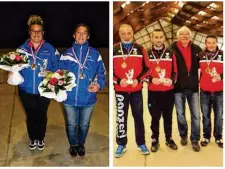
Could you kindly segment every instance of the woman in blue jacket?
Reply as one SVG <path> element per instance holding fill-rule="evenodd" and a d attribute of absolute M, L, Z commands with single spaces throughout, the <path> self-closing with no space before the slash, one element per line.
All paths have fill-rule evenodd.
<path fill-rule="evenodd" d="M 47 121 L 47 112 L 50 101 L 50 99 L 40 96 L 38 90 L 38 86 L 43 79 L 47 70 L 55 70 L 56 66 L 54 65 L 60 57 L 59 53 L 53 46 L 48 43 L 44 41 L 43 37 L 44 33 L 44 25 L 43 21 L 41 17 L 36 15 L 31 15 L 28 21 L 29 32 L 30 38 L 23 44 L 17 49 L 17 52 L 22 53 L 27 55 L 29 59 L 30 67 L 24 69 L 20 72 L 24 79 L 23 83 L 19 85 L 18 89 L 19 97 L 21 101 L 26 114 L 27 129 L 30 140 L 29 147 L 30 151 L 38 148 L 38 150 L 44 150 L 45 144 L 44 140 L 45 136 Z"/>
<path fill-rule="evenodd" d="M 67 70 L 74 73 L 76 77 L 76 82 L 77 86 L 73 88 L 73 90 L 68 93 L 68 98 L 63 104 L 65 112 L 66 122 L 66 130 L 68 139 L 70 146 L 69 151 L 71 156 L 77 156 L 75 155 L 84 156 L 85 154 L 85 148 L 84 144 L 87 136 L 92 112 L 97 100 L 96 95 L 97 92 L 105 87 L 106 83 L 105 78 L 106 71 L 101 56 L 97 50 L 89 46 L 88 40 L 89 38 L 89 27 L 84 24 L 80 24 L 75 28 L 73 36 L 75 40 L 71 48 L 68 49 L 61 55 L 59 63 L 59 68 Z"/>

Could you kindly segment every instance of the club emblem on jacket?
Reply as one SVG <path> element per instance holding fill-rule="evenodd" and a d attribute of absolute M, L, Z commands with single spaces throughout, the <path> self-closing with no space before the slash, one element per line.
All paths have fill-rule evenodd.
<path fill-rule="evenodd" d="M 133 48 L 133 54 L 136 55 L 137 53 L 137 49 L 135 48 Z"/>

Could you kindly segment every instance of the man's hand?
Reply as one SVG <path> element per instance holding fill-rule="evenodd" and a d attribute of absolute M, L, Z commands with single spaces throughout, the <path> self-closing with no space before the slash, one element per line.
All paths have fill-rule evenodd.
<path fill-rule="evenodd" d="M 128 85 L 127 81 L 124 77 L 120 82 L 120 86 L 123 87 L 127 87 Z"/>
<path fill-rule="evenodd" d="M 160 78 L 153 78 L 152 81 L 153 84 L 157 85 L 162 84 L 162 80 L 161 82 Z"/>
<path fill-rule="evenodd" d="M 135 79 L 134 78 L 133 83 L 131 86 L 134 88 L 138 85 L 138 81 L 139 80 Z"/>
<path fill-rule="evenodd" d="M 167 86 L 171 86 L 172 84 L 172 80 L 169 78 L 165 78 L 163 82 L 163 85 Z"/>
<path fill-rule="evenodd" d="M 217 82 L 221 80 L 221 76 L 218 74 L 215 75 L 211 77 L 213 77 L 213 82 Z"/>

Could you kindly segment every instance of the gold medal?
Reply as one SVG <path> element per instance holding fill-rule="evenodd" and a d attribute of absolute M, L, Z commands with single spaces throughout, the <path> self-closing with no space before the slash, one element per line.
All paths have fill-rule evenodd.
<path fill-rule="evenodd" d="M 34 70 L 38 67 L 37 66 L 36 64 L 32 64 L 31 67 L 32 70 Z"/>
<path fill-rule="evenodd" d="M 205 72 L 209 74 L 210 72 L 210 68 L 209 67 L 205 69 Z"/>
<path fill-rule="evenodd" d="M 155 69 L 156 72 L 160 72 L 161 69 L 158 65 Z"/>
<path fill-rule="evenodd" d="M 86 76 L 82 73 L 80 73 L 79 76 L 80 79 L 84 79 L 85 77 Z"/>
<path fill-rule="evenodd" d="M 127 63 L 124 61 L 121 65 L 122 68 L 126 68 L 127 67 Z"/>

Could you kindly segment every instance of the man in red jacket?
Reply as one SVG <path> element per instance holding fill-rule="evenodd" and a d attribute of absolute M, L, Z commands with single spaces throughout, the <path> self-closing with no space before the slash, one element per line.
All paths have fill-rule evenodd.
<path fill-rule="evenodd" d="M 116 132 L 116 139 L 118 147 L 115 153 L 115 157 L 120 157 L 126 152 L 127 136 L 127 120 L 129 104 L 131 106 L 132 114 L 134 119 L 135 127 L 135 131 L 136 141 L 138 148 L 144 156 L 150 153 L 145 144 L 145 135 L 143 117 L 143 108 L 142 87 L 142 83 L 145 78 L 151 70 L 147 68 L 145 64 L 145 60 L 147 60 L 147 53 L 143 47 L 133 42 L 133 30 L 131 26 L 127 24 L 120 25 L 119 32 L 121 42 L 114 45 L 113 52 L 113 77 L 114 87 L 116 95 L 117 116 L 116 123 L 117 121 Z"/>
<path fill-rule="evenodd" d="M 163 31 L 159 29 L 155 29 L 151 35 L 152 45 L 153 43 L 152 49 L 148 53 L 149 60 L 151 69 L 152 69 L 149 80 L 148 91 L 148 106 L 150 114 L 152 118 L 151 123 L 152 137 L 151 135 L 152 140 L 152 144 L 151 149 L 152 152 L 157 152 L 159 145 L 159 123 L 161 116 L 163 116 L 164 122 L 164 129 L 166 140 L 166 145 L 175 150 L 179 149 L 172 138 L 172 115 L 174 103 L 174 85 L 173 85 L 176 81 L 177 76 L 177 72 L 176 59 L 172 51 L 167 48 L 164 44 L 165 38 Z"/>
<path fill-rule="evenodd" d="M 200 54 L 200 68 L 201 72 L 200 81 L 200 88 L 201 90 L 200 95 L 200 99 L 201 109 L 203 116 L 203 139 L 201 142 L 201 146 L 207 146 L 210 141 L 211 135 L 211 110 L 213 107 L 214 115 L 214 128 L 213 135 L 215 138 L 215 140 L 219 147 L 223 148 L 222 134 L 223 124 L 223 51 L 217 47 L 217 37 L 214 35 L 207 35 L 205 42 L 206 46 L 206 50 L 202 51 Z"/>

